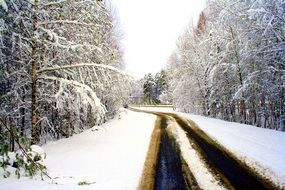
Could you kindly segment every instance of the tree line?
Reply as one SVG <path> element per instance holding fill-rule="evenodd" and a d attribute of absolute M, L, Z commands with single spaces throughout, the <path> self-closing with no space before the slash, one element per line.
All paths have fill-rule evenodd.
<path fill-rule="evenodd" d="M 168 74 L 170 77 L 170 88 L 173 94 L 173 98 L 174 106 L 182 111 L 195 113 L 231 121 L 255 125 L 259 127 L 280 130 L 285 130 L 285 22 L 285 3 L 281 0 L 268 1 L 264 0 L 257 1 L 253 0 L 240 0 L 236 1 L 232 0 L 214 0 L 208 2 L 205 9 L 201 14 L 197 26 L 189 25 L 177 41 L 177 47 L 170 57 L 168 64 Z"/>
<path fill-rule="evenodd" d="M 133 85 L 132 85 L 130 97 L 131 98 L 130 103 L 135 104 L 170 104 L 172 101 L 171 94 L 169 91 L 169 84 L 167 73 L 165 70 L 162 70 L 153 75 L 152 73 L 145 74 L 145 76 L 139 80 L 135 81 Z"/>

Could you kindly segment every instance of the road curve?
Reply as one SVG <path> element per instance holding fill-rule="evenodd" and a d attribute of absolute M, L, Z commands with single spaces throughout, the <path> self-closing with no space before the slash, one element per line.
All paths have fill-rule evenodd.
<path fill-rule="evenodd" d="M 154 131 L 158 137 L 154 139 L 152 135 L 147 158 L 145 164 L 144 171 L 141 178 L 141 182 L 138 189 L 145 190 L 149 190 L 153 189 L 160 190 L 167 190 L 176 189 L 180 190 L 189 189 L 200 189 L 190 169 L 181 156 L 181 151 L 176 142 L 175 138 L 168 129 L 167 124 L 167 120 L 170 119 L 175 122 L 183 129 L 191 143 L 195 145 L 195 149 L 213 175 L 217 177 L 221 184 L 228 189 L 247 190 L 256 190 L 271 189 L 269 190 L 281 189 L 273 184 L 270 180 L 260 175 L 241 161 L 233 154 L 222 146 L 213 140 L 196 125 L 193 121 L 187 120 L 173 113 L 168 113 L 148 111 L 144 111 L 131 108 L 132 111 L 144 112 L 157 115 L 158 117 Z M 148 175 L 148 170 L 152 170 L 152 174 Z M 154 159 L 149 159 L 150 156 Z M 155 150 L 152 149 L 156 146 Z"/>

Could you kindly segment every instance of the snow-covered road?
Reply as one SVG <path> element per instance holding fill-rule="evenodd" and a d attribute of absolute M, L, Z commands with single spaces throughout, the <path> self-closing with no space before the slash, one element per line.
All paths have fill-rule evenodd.
<path fill-rule="evenodd" d="M 160 120 L 160 147 L 157 153 L 157 160 L 150 164 L 148 162 L 147 167 L 154 166 L 156 171 L 152 177 L 154 181 L 153 186 L 146 189 L 156 189 L 161 190 L 169 188 L 172 189 L 197 189 L 197 184 L 202 189 L 257 189 L 261 190 L 272 189 L 278 189 L 278 187 L 265 177 L 261 175 L 252 168 L 247 166 L 243 161 L 239 159 L 231 152 L 224 147 L 213 140 L 205 133 L 197 127 L 194 123 L 183 118 L 178 115 L 172 113 L 154 112 L 149 112 L 157 115 Z M 149 179 L 144 183 L 149 183 L 150 179 Z M 145 187 L 145 185 L 141 185 L 141 187 Z M 144 190 L 147 188 L 139 188 Z M 190 185 L 194 180 L 195 182 Z M 147 155 L 150 157 L 153 155 Z M 190 173 L 192 175 L 186 175 Z"/>
<path fill-rule="evenodd" d="M 219 175 L 236 188 L 249 189 L 256 187 L 260 189 L 264 186 L 268 189 L 285 189 L 284 166 L 285 168 L 285 133 L 272 130 L 257 128 L 257 127 L 208 118 L 194 115 L 175 112 L 170 109 L 149 107 L 142 107 L 139 109 L 162 115 L 172 117 L 176 121 L 172 121 L 172 125 L 176 125 L 174 132 L 178 134 L 177 140 L 181 143 L 182 155 L 184 152 L 190 161 L 188 164 L 190 168 L 192 163 L 192 170 L 194 174 L 199 170 L 200 161 L 193 164 L 193 159 L 196 155 L 190 153 L 191 145 L 194 144 L 194 149 L 199 150 L 201 159 L 206 163 L 207 167 L 216 170 Z M 211 180 L 205 180 L 206 174 L 201 179 L 201 174 L 197 174 L 204 183 Z M 261 183 L 261 186 L 255 183 L 254 179 Z M 223 154 L 227 154 L 226 158 Z M 209 190 L 209 185 L 206 186 Z M 249 180 L 251 178 L 254 180 Z"/>

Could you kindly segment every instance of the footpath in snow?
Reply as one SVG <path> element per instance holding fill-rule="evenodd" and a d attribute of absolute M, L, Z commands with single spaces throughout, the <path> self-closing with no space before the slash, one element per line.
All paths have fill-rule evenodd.
<path fill-rule="evenodd" d="M 48 169 L 48 173 L 52 176 L 57 184 L 53 183 L 49 180 L 41 181 L 39 176 L 33 179 L 23 177 L 19 180 L 14 176 L 6 179 L 0 178 L 0 190 L 75 190 L 79 189 L 90 190 L 98 189 L 103 190 L 119 189 L 130 190 L 136 189 L 139 183 L 148 149 L 149 142 L 154 125 L 156 117 L 152 115 L 143 113 L 138 113 L 126 110 L 122 110 L 120 114 L 114 119 L 101 126 L 94 127 L 82 133 L 66 139 L 62 139 L 58 141 L 49 143 L 43 146 L 47 156 L 44 162 Z M 86 182 L 91 185 L 78 185 L 79 182 Z"/>

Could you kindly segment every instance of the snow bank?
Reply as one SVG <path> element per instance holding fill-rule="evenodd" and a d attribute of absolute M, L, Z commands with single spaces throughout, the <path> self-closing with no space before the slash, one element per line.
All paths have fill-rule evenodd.
<path fill-rule="evenodd" d="M 34 179 L 22 178 L 19 180 L 13 177 L 6 179 L 0 178 L 0 184 L 1 190 L 71 190 L 75 190 L 79 189 L 90 190 L 98 189 L 102 190 L 121 189 L 136 189 L 140 179 L 144 165 L 145 158 L 147 154 L 148 147 L 155 120 L 155 116 L 148 114 L 134 112 L 125 110 L 121 113 L 120 117 L 108 122 L 102 126 L 96 126 L 82 133 L 67 139 L 62 139 L 58 141 L 49 143 L 42 148 L 46 151 L 46 158 L 44 162 L 48 169 L 48 173 L 52 176 L 57 184 L 47 181 L 40 181 L 39 177 Z"/>

